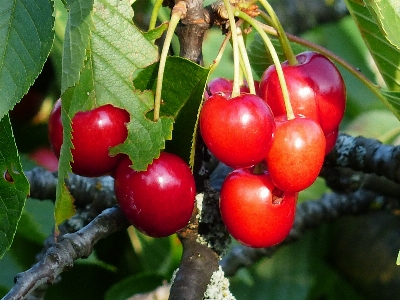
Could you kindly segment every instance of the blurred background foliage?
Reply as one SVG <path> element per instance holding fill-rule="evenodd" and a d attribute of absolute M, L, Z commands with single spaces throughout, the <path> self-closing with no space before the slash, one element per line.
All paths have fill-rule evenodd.
<path fill-rule="evenodd" d="M 264 259 L 248 269 L 242 269 L 231 280 L 231 290 L 238 299 L 300 300 L 347 299 L 400 299 L 400 269 L 395 264 L 400 242 L 399 230 L 400 219 L 390 212 L 372 212 L 363 216 L 341 218 L 336 221 L 309 232 L 299 241 L 279 249 L 273 257 Z M 94 253 L 87 259 L 77 261 L 72 269 L 64 273 L 60 282 L 50 287 L 45 299 L 69 300 L 76 299 L 125 299 L 135 293 L 150 291 L 170 279 L 179 262 L 182 249 L 176 236 L 160 239 L 148 238 L 131 228 L 127 231 L 116 233 L 96 245 Z M 57 9 L 56 39 L 53 49 L 42 73 L 32 88 L 42 96 L 40 108 L 33 119 L 19 121 L 17 115 L 12 118 L 14 132 L 25 170 L 31 169 L 35 164 L 30 155 L 38 148 L 48 148 L 46 121 L 53 103 L 60 95 L 60 69 L 64 15 L 61 1 L 56 1 Z M 42 248 L 44 239 L 53 233 L 53 202 L 28 199 L 18 229 L 13 245 L 0 262 L 0 296 L 4 295 L 13 285 L 13 278 L 16 274 L 29 268 L 35 261 L 35 256 Z M 346 83 L 348 96 L 345 118 L 340 130 L 353 135 L 360 135 L 379 139 L 385 143 L 400 143 L 400 124 L 368 88 L 346 71 L 340 68 Z M 299 35 L 304 38 L 323 46 L 344 58 L 375 82 L 382 85 L 382 80 L 365 45 L 351 17 L 347 16 L 337 21 L 317 26 Z M 203 46 L 205 67 L 213 62 L 224 36 L 217 27 L 207 33 Z M 233 78 L 232 52 L 229 48 L 210 79 L 217 77 Z M 134 3 L 136 23 L 144 29 L 148 21 L 151 8 L 151 1 L 139 0 Z M 300 201 L 313 201 L 328 191 L 323 180 L 319 179 L 313 186 L 300 194 Z M 168 20 L 168 10 L 164 9 L 161 15 L 164 20 Z M 176 39 L 172 50 L 177 53 L 179 46 Z"/>

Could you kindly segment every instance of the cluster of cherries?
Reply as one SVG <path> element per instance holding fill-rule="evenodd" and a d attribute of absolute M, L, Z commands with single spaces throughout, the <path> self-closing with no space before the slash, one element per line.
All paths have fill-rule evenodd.
<path fill-rule="evenodd" d="M 338 134 L 338 127 L 344 114 L 346 95 L 344 82 L 339 71 L 329 59 L 318 53 L 312 52 L 305 52 L 296 56 L 298 65 L 290 65 L 286 62 L 282 63 L 282 68 L 294 117 L 288 117 L 281 86 L 274 65 L 267 68 L 256 88 L 257 95 L 250 94 L 246 86 L 242 87 L 240 96 L 230 97 L 233 86 L 232 81 L 222 78 L 213 79 L 208 86 L 210 94 L 206 99 L 200 113 L 200 130 L 205 143 L 215 157 L 235 170 L 228 175 L 221 188 L 220 199 L 220 209 L 222 218 L 230 234 L 240 242 L 250 247 L 269 247 L 282 241 L 288 234 L 293 225 L 298 192 L 310 186 L 316 179 L 322 167 L 325 155 L 333 148 Z"/>
<path fill-rule="evenodd" d="M 96 177 L 106 175 L 112 175 L 115 179 L 114 184 L 116 197 L 121 209 L 133 225 L 142 232 L 153 237 L 162 237 L 170 235 L 183 228 L 189 221 L 194 207 L 195 195 L 195 184 L 193 176 L 189 167 L 181 158 L 173 154 L 164 152 L 148 166 L 146 171 L 139 172 L 132 169 L 130 159 L 124 154 L 109 156 L 109 149 L 124 142 L 128 136 L 127 125 L 130 120 L 129 112 L 111 105 L 103 105 L 92 110 L 76 113 L 71 121 L 72 131 L 72 142 L 73 146 L 71 150 L 72 158 L 71 166 L 72 172 L 78 175 L 89 177 Z M 63 138 L 63 128 L 61 118 L 61 99 L 56 102 L 50 115 L 48 129 L 50 143 L 55 154 L 59 159 Z"/>
<path fill-rule="evenodd" d="M 233 87 L 232 81 L 221 78 L 209 82 L 208 89 L 211 94 L 206 100 L 201 110 L 199 123 L 202 136 L 209 150 L 222 162 L 236 169 L 227 176 L 222 186 L 220 197 L 220 209 L 223 220 L 230 234 L 243 244 L 254 247 L 267 247 L 281 242 L 287 235 L 293 225 L 298 192 L 310 186 L 318 176 L 325 156 L 335 144 L 339 124 L 344 114 L 345 102 L 345 86 L 340 73 L 331 61 L 318 53 L 304 52 L 296 57 L 299 64 L 292 66 L 286 63 L 282 64 L 294 117 L 288 119 L 285 104 L 275 67 L 271 66 L 265 71 L 257 88 L 257 95 L 250 94 L 247 86 L 241 87 L 241 95 L 230 98 Z M 148 166 L 146 171 L 136 171 L 131 168 L 132 162 L 125 154 L 111 156 L 108 149 L 124 142 L 128 136 L 127 127 L 131 117 L 127 111 L 110 105 L 104 105 L 89 111 L 76 113 L 72 119 L 72 171 L 80 176 L 95 177 L 111 174 L 114 178 L 115 192 L 119 205 L 132 224 L 140 231 L 152 237 L 162 237 L 170 235 L 183 228 L 189 221 L 194 207 L 195 189 L 194 178 L 187 164 L 176 155 L 164 152 Z M 63 130 L 61 118 L 61 100 L 57 100 L 49 119 L 49 138 L 54 152 L 59 158 L 63 139 Z"/>

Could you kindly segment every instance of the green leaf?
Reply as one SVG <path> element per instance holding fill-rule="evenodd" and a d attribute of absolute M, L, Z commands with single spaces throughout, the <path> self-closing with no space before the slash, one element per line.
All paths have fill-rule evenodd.
<path fill-rule="evenodd" d="M 202 99 L 206 82 L 209 74 L 209 69 L 204 68 L 188 60 L 178 57 L 168 57 L 166 63 L 163 81 L 163 88 L 161 97 L 163 100 L 160 110 L 161 116 L 171 117 L 175 119 L 173 135 L 172 140 L 166 141 L 166 150 L 173 153 L 177 154 L 189 163 L 192 146 L 192 142 L 196 124 L 198 112 Z M 158 67 L 158 62 L 141 71 L 134 80 L 134 85 L 136 89 L 143 90 L 151 89 L 155 93 Z M 153 116 L 149 114 L 149 119 Z"/>
<path fill-rule="evenodd" d="M 34 243 L 43 244 L 43 243 L 45 239 L 48 235 L 41 230 L 40 226 L 37 221 L 32 214 L 27 211 L 24 209 L 21 216 L 19 223 L 18 230 L 18 234 L 24 238 Z"/>
<path fill-rule="evenodd" d="M 369 8 L 376 21 L 384 34 L 387 40 L 395 47 L 400 50 L 400 34 L 399 36 L 400 28 L 400 6 L 397 0 L 385 0 L 375 1 L 367 0 L 363 2 L 365 2 Z"/>
<path fill-rule="evenodd" d="M 269 66 L 273 64 L 273 62 L 269 52 L 266 47 L 264 42 L 258 32 L 254 37 L 254 38 L 249 47 L 249 54 L 248 52 L 250 62 L 253 69 L 257 76 L 261 77 L 263 73 Z M 284 55 L 283 51 L 278 39 L 275 37 L 270 36 L 272 42 L 281 62 L 285 61 L 286 59 Z M 295 54 L 298 54 L 308 49 L 305 47 L 291 42 L 290 44 Z"/>
<path fill-rule="evenodd" d="M 389 104 L 397 113 L 396 115 L 399 120 L 400 118 L 400 91 L 393 91 L 381 90 L 381 93 L 385 98 Z"/>
<path fill-rule="evenodd" d="M 155 28 L 154 29 L 144 33 L 145 38 L 149 41 L 151 42 L 154 41 L 162 36 L 162 35 L 168 27 L 168 23 L 162 23 L 159 27 Z"/>
<path fill-rule="evenodd" d="M 5 115 L 0 121 L 0 131 L 1 135 L 0 144 L 0 226 L 0 258 L 3 257 L 4 253 L 8 250 L 12 243 L 16 230 L 25 202 L 27 196 L 29 192 L 29 184 L 23 172 L 18 155 L 8 115 Z"/>
<path fill-rule="evenodd" d="M 382 76 L 389 90 L 394 91 L 400 91 L 400 51 L 387 40 L 368 9 L 364 2 L 353 0 L 345 0 L 346 3 L 351 15 L 356 23 L 363 38 Z M 393 25 L 397 27 L 396 24 Z"/>
<path fill-rule="evenodd" d="M 141 293 L 149 292 L 155 289 L 163 284 L 164 278 L 158 274 L 150 273 L 143 273 L 126 278 L 112 286 L 107 292 L 104 299 L 107 300 L 124 300 L 136 294 Z"/>
<path fill-rule="evenodd" d="M 12 1 L 3 1 L 0 10 L 0 39 L 2 42 L 0 48 L 0 100 L 0 118 L 4 117 L 8 110 L 12 109 L 27 91 L 41 71 L 50 51 L 52 44 L 54 35 L 53 28 L 54 23 L 53 10 L 53 2 L 48 0 L 14 0 Z"/>
<path fill-rule="evenodd" d="M 140 232 L 132 227 L 129 227 L 128 232 L 131 240 L 134 245 L 134 249 L 138 257 L 141 266 L 144 271 L 152 272 L 156 272 L 167 277 L 171 276 L 174 271 L 179 265 L 182 254 L 182 245 L 176 235 L 172 235 L 168 237 L 160 238 L 152 238 Z"/>
<path fill-rule="evenodd" d="M 91 18 L 91 13 L 93 9 L 93 0 L 70 0 L 66 2 L 66 7 L 69 12 L 65 31 L 64 48 L 62 62 L 62 77 L 61 88 L 62 94 L 68 87 L 72 87 L 79 79 L 80 72 L 83 67 L 86 56 L 86 50 L 88 46 L 90 34 L 90 30 L 93 26 L 93 22 Z"/>

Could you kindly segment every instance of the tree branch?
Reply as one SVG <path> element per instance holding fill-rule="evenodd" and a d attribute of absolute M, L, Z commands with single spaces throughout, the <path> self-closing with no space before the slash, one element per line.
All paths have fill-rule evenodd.
<path fill-rule="evenodd" d="M 106 237 L 114 232 L 127 228 L 130 224 L 118 207 L 113 207 L 104 211 L 85 227 L 75 233 L 65 234 L 58 243 L 49 248 L 41 260 L 30 269 L 22 273 L 19 273 L 15 278 L 15 285 L 2 300 L 17 300 L 24 299 L 30 293 L 42 284 L 53 283 L 59 274 L 72 267 L 75 260 L 88 257 L 92 252 L 94 244 L 101 239 Z"/>
<path fill-rule="evenodd" d="M 359 171 L 366 173 L 372 173 L 383 176 L 397 183 L 400 183 L 400 146 L 385 145 L 375 139 L 368 139 L 360 136 L 358 137 L 353 137 L 343 133 L 340 133 L 335 146 L 326 158 L 325 162 L 325 166 L 330 167 L 344 167 Z"/>
<path fill-rule="evenodd" d="M 114 179 L 110 176 L 106 176 L 95 178 L 84 177 L 71 173 L 66 180 L 66 184 L 68 187 L 70 192 L 74 199 L 74 204 L 78 207 L 84 207 L 91 203 L 95 203 L 99 210 L 101 211 L 116 204 L 116 201 L 114 193 Z M 38 167 L 24 173 L 30 183 L 30 197 L 41 200 L 51 200 L 55 201 L 56 197 L 57 177 L 57 172 L 52 173 L 42 168 Z"/>

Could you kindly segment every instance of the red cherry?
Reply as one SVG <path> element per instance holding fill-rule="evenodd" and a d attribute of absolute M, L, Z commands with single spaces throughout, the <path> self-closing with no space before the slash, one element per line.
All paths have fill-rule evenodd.
<path fill-rule="evenodd" d="M 229 96 L 232 92 L 233 86 L 233 81 L 225 78 L 219 77 L 217 77 L 208 82 L 206 91 L 205 92 L 204 91 L 205 99 L 207 99 L 212 95 L 216 93 L 222 93 L 227 95 L 225 96 Z"/>
<path fill-rule="evenodd" d="M 315 52 L 308 51 L 297 55 L 298 65 L 291 66 L 286 62 L 282 63 L 282 67 L 289 93 L 291 104 L 295 115 L 302 115 L 318 122 L 326 135 L 337 129 L 344 115 L 346 96 L 346 91 L 343 79 L 339 71 L 333 63 L 327 57 Z M 270 106 L 275 116 L 285 115 L 286 111 L 280 85 L 276 71 L 275 66 L 271 65 L 264 73 L 261 80 L 259 94 Z"/>
<path fill-rule="evenodd" d="M 56 171 L 58 168 L 58 160 L 54 153 L 50 148 L 42 147 L 35 150 L 31 153 L 29 154 L 29 158 L 33 160 L 36 164 L 43 167 L 48 170 L 52 172 Z"/>
<path fill-rule="evenodd" d="M 267 165 L 268 170 L 275 185 L 279 188 L 285 191 L 298 192 L 310 186 L 317 178 L 324 162 L 326 141 L 322 130 L 316 122 L 307 118 L 296 118 L 285 121 L 277 120 L 274 140 L 271 149 L 266 157 Z"/>
<path fill-rule="evenodd" d="M 336 128 L 336 130 L 332 132 L 329 134 L 325 135 L 326 143 L 326 147 L 325 154 L 328 154 L 333 148 L 335 146 L 339 131 Z"/>
<path fill-rule="evenodd" d="M 242 94 L 229 100 L 225 95 L 219 94 L 213 94 L 204 104 L 201 110 L 199 120 L 201 133 L 205 143 L 211 152 L 222 162 L 231 167 L 248 167 L 257 164 L 263 160 L 271 147 L 273 134 L 275 128 L 275 124 L 272 113 L 267 104 L 263 101 L 258 96 L 250 94 Z"/>
<path fill-rule="evenodd" d="M 229 97 L 232 92 L 233 88 L 233 80 L 228 79 L 220 77 L 219 77 L 212 79 L 207 85 L 207 89 L 204 94 L 205 95 L 205 99 L 208 99 L 210 95 L 212 95 L 216 93 L 222 93 Z M 246 81 L 240 88 L 240 92 L 244 93 L 248 93 L 250 92 L 247 84 Z M 259 86 L 259 82 L 255 81 L 256 92 L 257 91 L 258 91 Z"/>
<path fill-rule="evenodd" d="M 283 241 L 290 231 L 294 221 L 297 193 L 284 192 L 275 187 L 268 173 L 257 175 L 252 173 L 246 169 L 237 169 L 228 175 L 221 188 L 220 199 L 220 210 L 223 221 L 230 234 L 237 240 L 243 244 L 252 247 L 270 247 Z"/>
<path fill-rule="evenodd" d="M 126 157 L 121 161 L 116 170 L 115 175 L 115 192 L 117 200 L 122 210 L 133 225 L 142 232 L 152 237 L 164 237 L 172 234 L 186 226 L 191 217 L 194 206 L 195 192 L 195 182 L 189 167 L 181 158 L 173 154 L 162 152 L 159 158 L 154 160 L 147 170 L 142 172 L 135 171 L 130 167 L 131 163 L 130 159 Z"/>
<path fill-rule="evenodd" d="M 130 118 L 128 112 L 122 109 L 109 105 L 104 105 L 90 111 L 80 112 L 76 113 L 72 120 L 72 142 L 74 147 L 71 151 L 73 158 L 71 165 L 73 172 L 78 175 L 92 177 L 103 176 L 114 170 L 121 159 L 123 155 L 109 156 L 109 149 L 123 142 L 127 137 L 127 132 L 126 123 L 128 123 Z M 63 136 L 63 131 L 61 119 L 61 101 L 58 99 L 50 115 L 48 127 L 49 139 L 55 154 L 59 159 Z"/>

